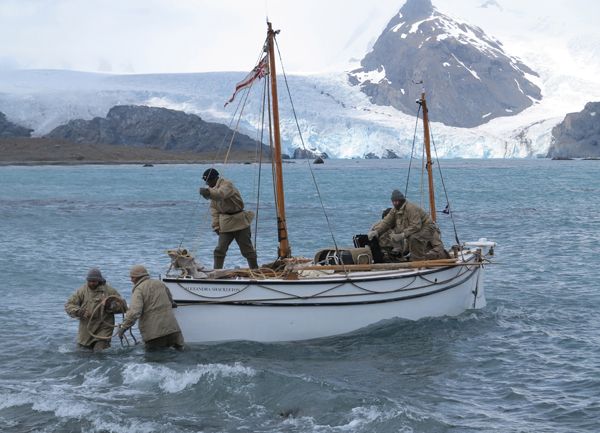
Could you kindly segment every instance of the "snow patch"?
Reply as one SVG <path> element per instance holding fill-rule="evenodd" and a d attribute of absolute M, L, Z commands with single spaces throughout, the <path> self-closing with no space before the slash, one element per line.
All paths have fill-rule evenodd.
<path fill-rule="evenodd" d="M 592 112 L 591 111 L 590 116 L 595 116 L 596 114 L 596 112 Z"/>
<path fill-rule="evenodd" d="M 361 84 L 368 81 L 372 83 L 379 83 L 386 78 L 385 68 L 381 65 L 380 67 L 375 70 L 371 71 L 354 73 L 354 75 Z"/>
<path fill-rule="evenodd" d="M 411 27 L 410 31 L 409 29 L 409 34 L 417 32 L 421 24 L 425 23 L 426 22 L 431 21 L 436 19 L 436 17 L 432 16 L 430 16 L 430 17 L 420 21 L 415 22 Z"/>
<path fill-rule="evenodd" d="M 517 79 L 515 78 L 514 80 L 517 86 L 519 91 L 524 94 L 526 93 L 522 90 L 522 89 Z"/>
<path fill-rule="evenodd" d="M 490 112 L 481 116 L 482 118 L 486 118 L 490 116 L 492 113 Z"/>
<path fill-rule="evenodd" d="M 481 81 L 481 80 L 476 72 L 468 67 L 453 54 L 451 54 L 458 63 L 470 72 L 472 76 Z"/>
<path fill-rule="evenodd" d="M 391 30 L 392 32 L 396 32 L 405 24 L 404 22 L 400 22 L 400 23 L 394 26 Z"/>
<path fill-rule="evenodd" d="M 447 62 L 444 62 L 443 65 L 444 67 L 448 67 L 452 65 L 451 64 Z"/>

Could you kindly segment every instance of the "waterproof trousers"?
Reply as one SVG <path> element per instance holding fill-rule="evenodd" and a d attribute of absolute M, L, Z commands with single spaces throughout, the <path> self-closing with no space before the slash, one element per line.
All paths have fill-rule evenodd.
<path fill-rule="evenodd" d="M 184 341 L 183 336 L 181 332 L 176 332 L 150 340 L 144 342 L 146 350 L 154 350 L 164 348 L 172 347 L 178 350 L 182 350 L 184 346 Z"/>
<path fill-rule="evenodd" d="M 408 242 L 411 261 L 430 260 L 449 258 L 449 255 L 444 248 L 441 238 L 439 230 L 435 225 L 431 224 L 423 227 L 421 231 L 409 237 Z"/>
<path fill-rule="evenodd" d="M 227 251 L 232 241 L 235 239 L 240 249 L 242 256 L 245 257 L 250 268 L 258 268 L 257 260 L 257 256 L 251 240 L 251 230 L 249 226 L 247 228 L 233 232 L 219 233 L 219 237 L 217 246 L 214 251 L 214 269 L 222 269 L 223 267 Z"/>
<path fill-rule="evenodd" d="M 110 346 L 110 341 L 108 340 L 96 340 L 91 344 L 87 346 L 79 344 L 80 347 L 88 349 L 93 351 L 94 352 L 99 352 L 103 350 L 108 349 Z"/>

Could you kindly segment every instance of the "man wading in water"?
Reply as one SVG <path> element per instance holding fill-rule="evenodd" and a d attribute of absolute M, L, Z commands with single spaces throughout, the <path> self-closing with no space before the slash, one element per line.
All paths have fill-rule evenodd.
<path fill-rule="evenodd" d="M 134 286 L 132 290 L 131 304 L 123 322 L 119 327 L 118 335 L 122 339 L 126 330 L 131 328 L 139 318 L 139 329 L 145 344 L 145 349 L 153 349 L 173 347 L 179 350 L 183 349 L 184 339 L 172 310 L 176 306 L 173 302 L 170 291 L 160 280 L 150 279 L 147 269 L 141 265 L 134 265 L 130 271 L 130 278 Z"/>
<path fill-rule="evenodd" d="M 126 312 L 127 306 L 126 302 L 114 288 L 107 284 L 99 269 L 93 267 L 87 274 L 87 282 L 76 291 L 68 300 L 65 305 L 65 310 L 70 317 L 79 319 L 79 329 L 77 342 L 80 346 L 97 352 L 109 348 L 115 322 L 113 314 Z"/>

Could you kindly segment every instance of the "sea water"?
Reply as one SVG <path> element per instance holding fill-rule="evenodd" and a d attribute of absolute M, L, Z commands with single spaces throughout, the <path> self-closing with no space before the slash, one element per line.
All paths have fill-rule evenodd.
<path fill-rule="evenodd" d="M 247 341 L 189 345 L 183 353 L 171 351 L 145 353 L 142 346 L 121 347 L 117 338 L 104 354 L 87 353 L 76 346 L 77 321 L 64 314 L 64 301 L 83 283 L 89 267 L 99 266 L 108 281 L 130 300 L 129 266 L 140 262 L 148 267 L 155 278 L 169 267 L 165 249 L 184 245 L 209 265 L 217 237 L 211 232 L 208 203 L 197 195 L 205 165 L 0 167 L 0 330 L 0 432 L 558 432 L 600 432 L 600 286 L 597 275 L 600 264 L 600 161 L 498 160 L 453 160 L 440 162 L 448 197 L 447 201 L 435 165 L 439 212 L 450 202 L 454 223 L 447 214 L 437 213 L 446 246 L 455 243 L 455 231 L 460 242 L 486 238 L 498 242 L 494 263 L 486 266 L 487 308 L 452 317 L 430 318 L 417 321 L 391 320 L 346 335 L 309 341 L 266 344 Z M 299 162 L 284 165 L 289 236 L 294 254 L 309 257 L 321 246 L 351 245 L 353 234 L 365 233 L 389 204 L 391 189 L 405 190 L 409 162 L 394 160 L 328 160 L 320 166 Z M 254 227 L 260 263 L 272 260 L 277 250 L 270 168 L 252 164 L 215 167 L 239 186 L 250 209 L 258 210 L 261 223 Z M 424 191 L 418 163 L 412 163 L 408 199 L 421 204 Z M 231 247 L 226 266 L 244 266 L 235 244 Z"/>

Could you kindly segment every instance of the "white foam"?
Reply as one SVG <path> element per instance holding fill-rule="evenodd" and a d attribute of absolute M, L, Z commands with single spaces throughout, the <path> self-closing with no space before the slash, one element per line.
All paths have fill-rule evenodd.
<path fill-rule="evenodd" d="M 197 365 L 196 368 L 190 369 L 180 372 L 165 366 L 146 364 L 131 364 L 126 366 L 122 372 L 123 379 L 125 384 L 144 384 L 142 383 L 156 384 L 164 391 L 168 393 L 176 393 L 196 384 L 203 378 L 209 381 L 214 381 L 216 377 L 254 376 L 256 372 L 251 368 L 237 363 L 233 365 L 217 364 Z"/>
<path fill-rule="evenodd" d="M 102 418 L 96 418 L 93 422 L 96 431 L 107 431 L 113 433 L 153 433 L 157 431 L 164 431 L 165 423 L 144 422 L 136 419 L 132 419 L 125 423 L 112 422 Z"/>
<path fill-rule="evenodd" d="M 98 367 L 94 369 L 85 373 L 84 376 L 84 380 L 82 386 L 87 388 L 100 386 L 109 384 L 109 378 L 106 370 L 101 367 Z"/>
<path fill-rule="evenodd" d="M 23 395 L 11 394 L 2 393 L 0 400 L 0 410 L 17 406 L 19 406 L 32 403 L 30 396 Z"/>

